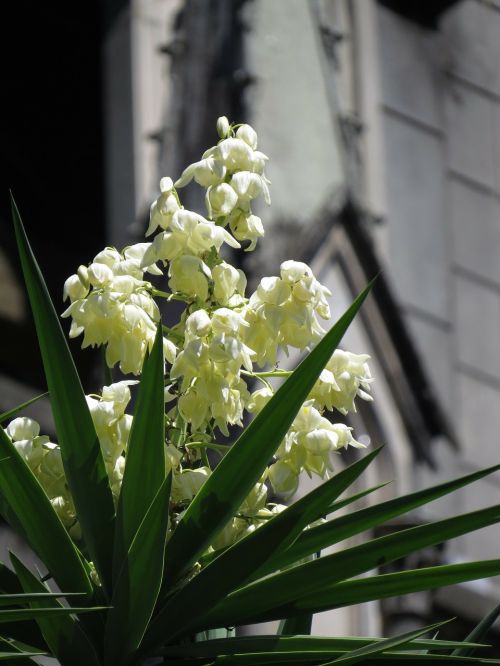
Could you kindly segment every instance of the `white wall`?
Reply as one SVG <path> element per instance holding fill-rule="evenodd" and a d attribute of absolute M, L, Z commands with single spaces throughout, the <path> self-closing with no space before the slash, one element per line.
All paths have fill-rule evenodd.
<path fill-rule="evenodd" d="M 500 462 L 500 23 L 500 9 L 493 3 L 476 0 L 463 0 L 444 16 L 439 33 L 424 29 L 377 5 L 378 58 L 382 84 L 376 112 L 383 127 L 385 212 L 383 249 L 401 306 L 428 369 L 459 438 L 460 451 L 457 455 L 444 445 L 436 450 L 441 469 L 436 475 L 422 469 L 418 474 L 420 484 L 464 473 Z M 500 473 L 462 491 L 456 501 L 438 505 L 434 512 L 469 510 L 500 502 Z M 498 558 L 498 526 L 459 540 L 449 552 L 462 559 Z M 477 589 L 483 599 L 499 593 L 494 580 Z"/>

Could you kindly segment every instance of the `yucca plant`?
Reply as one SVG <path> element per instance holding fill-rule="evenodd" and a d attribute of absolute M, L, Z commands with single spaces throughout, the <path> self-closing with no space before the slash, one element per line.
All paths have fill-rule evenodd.
<path fill-rule="evenodd" d="M 20 257 L 37 330 L 59 444 L 40 436 L 37 425 L 27 417 L 12 418 L 29 403 L 0 417 L 0 451 L 1 514 L 29 545 L 47 571 L 30 568 L 15 555 L 0 567 L 2 642 L 0 660 L 23 659 L 29 664 L 40 653 L 55 657 L 64 666 L 127 666 L 155 663 L 194 665 L 229 664 L 341 664 L 391 660 L 407 664 L 424 662 L 499 663 L 472 655 L 499 613 L 496 608 L 462 644 L 437 638 L 440 623 L 388 639 L 309 636 L 313 613 L 500 574 L 500 560 L 447 565 L 380 575 L 359 576 L 421 549 L 499 522 L 500 505 L 367 540 L 324 557 L 316 557 L 322 549 L 363 533 L 497 471 L 500 465 L 437 486 L 357 510 L 336 513 L 380 487 L 344 496 L 380 451 L 374 449 L 337 474 L 331 469 L 331 452 L 356 443 L 347 427 L 324 418 L 324 409 L 350 411 L 355 397 L 369 398 L 368 358 L 335 351 L 368 293 L 368 287 L 323 338 L 315 315 L 326 316 L 328 292 L 301 262 L 284 262 L 280 278 L 266 278 L 249 300 L 244 297 L 244 276 L 219 257 L 221 243 L 255 242 L 263 233 L 259 219 L 250 212 L 250 201 L 261 192 L 268 198 L 263 155 L 256 150 L 256 135 L 248 125 L 232 126 L 223 118 L 217 123 L 221 141 L 183 174 L 177 188 L 193 178 L 207 188 L 208 220 L 182 208 L 172 181 L 163 178 L 160 197 L 153 206 L 149 232 L 162 229 L 152 243 L 129 247 L 121 254 L 109 247 L 65 282 L 65 291 L 72 302 L 66 314 L 73 317 L 71 335 L 85 334 L 84 344 L 106 344 L 106 363 L 141 376 L 133 416 L 125 413 L 133 380 L 110 383 L 99 395 L 85 396 L 64 335 L 14 203 L 13 216 Z M 267 501 L 268 488 L 290 497 L 302 470 L 324 477 L 323 484 L 287 507 Z M 253 369 L 253 362 L 274 364 L 279 349 L 288 346 L 313 348 L 294 372 Z M 177 326 L 163 327 L 151 296 L 184 301 L 186 308 Z M 241 422 L 242 403 L 255 417 L 231 446 L 216 441 L 216 431 Z M 235 637 L 232 627 L 281 619 L 276 636 Z M 169 265 L 170 293 L 162 292 L 141 279 L 146 268 L 154 272 L 157 260 Z M 241 377 L 262 381 L 264 388 L 249 394 Z M 269 383 L 270 376 L 286 379 L 276 392 Z M 216 465 L 207 454 L 209 448 L 220 458 Z"/>

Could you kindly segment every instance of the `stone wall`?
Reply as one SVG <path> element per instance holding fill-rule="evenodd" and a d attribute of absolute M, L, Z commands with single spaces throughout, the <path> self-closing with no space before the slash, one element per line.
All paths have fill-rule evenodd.
<path fill-rule="evenodd" d="M 500 8 L 497 3 L 475 0 L 464 0 L 443 16 L 438 32 L 423 29 L 382 7 L 377 7 L 378 54 L 382 85 L 379 103 L 384 149 L 383 164 L 386 208 L 383 233 L 385 257 L 403 312 L 458 435 L 460 449 L 457 454 L 444 444 L 436 450 L 440 467 L 436 475 L 422 469 L 418 474 L 419 485 L 500 462 L 500 33 Z M 462 491 L 454 501 L 436 505 L 435 512 L 471 510 L 500 501 L 500 474 Z M 457 559 L 498 557 L 498 526 L 461 539 L 450 553 Z M 483 586 L 486 596 L 495 594 Z"/>

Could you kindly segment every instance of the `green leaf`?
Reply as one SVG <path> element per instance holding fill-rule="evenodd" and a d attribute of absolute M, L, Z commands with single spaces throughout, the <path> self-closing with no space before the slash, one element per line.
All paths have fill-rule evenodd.
<path fill-rule="evenodd" d="M 105 589 L 111 590 L 111 575 L 114 527 L 114 505 L 99 443 L 76 368 L 57 314 L 52 303 L 42 275 L 27 239 L 16 204 L 12 198 L 12 214 L 22 268 L 35 323 L 41 353 L 51 399 L 52 409 L 67 480 L 73 497 L 84 540 Z"/>
<path fill-rule="evenodd" d="M 15 407 L 4 413 L 0 414 L 0 423 L 4 423 L 6 421 L 11 419 L 27 407 L 39 400 L 49 395 L 47 391 Z"/>
<path fill-rule="evenodd" d="M 366 646 L 360 648 L 346 655 L 341 656 L 331 661 L 322 663 L 320 666 L 334 666 L 341 663 L 345 665 L 350 664 L 358 663 L 367 657 L 376 655 L 396 647 L 401 647 L 431 631 L 432 631 L 448 623 L 448 621 L 436 623 L 423 628 L 402 634 L 380 641 L 374 642 Z"/>
<path fill-rule="evenodd" d="M 72 615 L 67 615 L 68 609 L 60 604 L 56 599 L 46 600 L 42 598 L 38 600 L 33 599 L 30 604 L 32 609 L 38 609 L 49 608 L 53 610 L 63 610 L 67 613 L 63 615 L 51 615 L 47 614 L 37 617 L 36 620 L 44 638 L 52 653 L 62 664 L 69 663 L 79 666 L 100 666 L 95 647 L 78 620 Z M 15 555 L 11 554 L 11 559 L 17 575 L 24 589 L 32 598 L 36 592 L 41 596 L 45 596 L 47 592 L 45 585 L 33 575 Z"/>
<path fill-rule="evenodd" d="M 500 604 L 499 604 L 483 618 L 467 637 L 464 641 L 473 643 L 484 639 L 491 628 L 500 615 Z M 476 646 L 468 646 L 464 645 L 457 649 L 452 654 L 455 656 L 470 656 L 475 652 Z"/>
<path fill-rule="evenodd" d="M 426 547 L 473 531 L 500 521 L 500 505 L 449 519 L 408 529 L 364 543 L 295 567 L 247 586 L 241 590 L 233 593 L 219 607 L 209 614 L 208 626 L 224 625 L 228 617 L 234 617 L 234 623 L 250 623 L 290 616 L 290 608 L 301 608 L 300 602 L 303 597 L 310 599 L 316 592 L 320 599 L 324 589 L 330 590 L 337 589 L 339 582 L 405 556 Z M 204 623 L 201 617 L 199 628 Z"/>
<path fill-rule="evenodd" d="M 468 581 L 500 575 L 500 560 L 488 560 L 469 563 L 445 565 L 380 575 L 338 583 L 312 595 L 301 598 L 294 605 L 295 610 L 318 612 L 379 599 L 422 591 L 435 588 L 440 588 Z"/>
<path fill-rule="evenodd" d="M 356 480 L 378 454 L 380 449 L 373 451 L 327 481 L 271 519 L 264 525 L 246 537 L 238 541 L 222 553 L 177 593 L 170 597 L 152 623 L 145 642 L 148 647 L 157 645 L 162 641 L 170 640 L 181 632 L 186 633 L 197 620 L 235 589 L 245 584 L 247 580 L 261 570 L 262 565 L 272 568 L 274 553 L 292 543 L 306 526 L 323 514 L 337 497 Z M 197 610 L 195 616 L 192 611 L 194 606 Z"/>
<path fill-rule="evenodd" d="M 31 603 L 29 602 L 41 601 L 66 597 L 83 596 L 79 593 L 62 593 L 52 592 L 45 590 L 42 592 L 25 593 L 11 594 L 0 594 L 0 606 L 21 605 Z"/>
<path fill-rule="evenodd" d="M 172 478 L 170 473 L 158 490 L 136 533 L 117 579 L 106 626 L 105 641 L 105 665 L 125 665 L 138 648 L 151 618 L 160 589 L 168 524 L 168 509 Z"/>
<path fill-rule="evenodd" d="M 46 652 L 0 652 L 0 661 L 2 660 L 19 659 L 24 658 L 24 659 L 35 656 L 39 656 L 46 655 Z"/>
<path fill-rule="evenodd" d="M 280 553 L 287 552 L 287 546 L 291 546 L 307 526 L 332 510 L 332 502 L 350 486 L 362 473 L 379 453 L 381 449 L 379 448 L 374 450 L 307 494 L 270 520 L 251 536 L 255 539 L 257 553 L 247 554 L 246 549 L 246 540 L 242 539 L 234 546 L 240 550 L 239 560 L 250 557 L 253 563 L 257 562 L 259 543 L 265 540 L 267 536 L 285 516 L 293 516 L 297 522 L 294 531 L 290 533 L 289 538 L 266 559 L 261 566 L 255 568 L 248 582 L 262 577 L 281 568 L 279 564 Z M 248 580 L 242 579 L 239 586 L 242 586 Z M 342 504 L 349 502 L 345 500 Z"/>
<path fill-rule="evenodd" d="M 333 327 L 284 383 L 260 413 L 249 425 L 219 464 L 192 501 L 166 547 L 164 586 L 166 590 L 195 563 L 200 554 L 208 547 L 215 536 L 235 514 L 247 495 L 260 477 L 313 386 L 369 292 L 372 285 L 371 282 Z"/>
<path fill-rule="evenodd" d="M 29 646 L 29 649 L 35 650 L 45 650 L 46 646 L 43 638 L 35 621 L 30 622 L 14 623 L 2 626 L 2 632 L 6 635 Z M 9 569 L 2 563 L 0 563 L 0 586 L 1 598 L 6 594 L 23 594 L 23 589 L 15 573 Z"/>
<path fill-rule="evenodd" d="M 246 556 L 260 556 L 254 566 L 258 566 L 261 558 L 269 557 L 273 551 L 292 531 L 296 521 L 294 516 L 284 516 L 265 541 L 259 540 L 259 551 L 255 550 L 256 542 L 254 538 L 263 527 L 246 537 L 247 546 L 244 555 L 241 548 L 236 548 L 240 541 L 232 546 L 188 583 L 176 594 L 172 595 L 152 622 L 145 638 L 143 648 L 146 653 L 175 637 L 191 633 L 191 628 L 198 623 L 198 618 L 211 609 L 217 602 L 225 597 L 228 590 L 234 588 L 241 576 L 245 578 L 252 562 Z M 238 562 L 238 557 L 242 557 L 242 563 Z M 192 611 L 196 607 L 196 614 Z"/>
<path fill-rule="evenodd" d="M 158 327 L 155 341 L 151 353 L 144 363 L 127 450 L 125 470 L 117 509 L 113 569 L 113 578 L 115 583 L 123 564 L 123 559 L 128 551 L 142 521 L 165 478 L 164 373 L 163 340 L 161 323 Z"/>
<path fill-rule="evenodd" d="M 374 492 L 386 486 L 389 482 L 385 482 L 372 487 L 341 500 L 335 502 L 328 507 L 326 513 L 330 514 L 345 507 Z M 230 547 L 225 547 L 204 555 L 198 560 L 202 568 L 206 566 Z M 288 550 L 287 548 L 284 552 L 288 553 L 291 549 L 295 548 L 293 543 Z M 273 556 L 280 557 L 276 552 Z M 318 518 L 327 514 L 322 514 L 316 518 Z M 300 540 L 300 536 L 295 543 Z"/>
<path fill-rule="evenodd" d="M 366 637 L 346 637 L 337 638 L 310 636 L 258 636 L 231 638 L 173 645 L 164 648 L 155 654 L 169 658 L 204 657 L 208 659 L 223 655 L 268 653 L 297 654 L 305 656 L 309 654 L 318 655 L 317 659 L 326 658 L 347 652 L 347 653 L 383 640 L 378 638 Z M 403 646 L 399 646 L 401 650 L 440 649 L 447 650 L 464 645 L 460 642 L 442 640 L 416 639 Z M 470 647 L 482 647 L 473 643 Z"/>
<path fill-rule="evenodd" d="M 338 663 L 347 664 L 359 663 L 369 657 L 384 653 L 384 657 L 389 656 L 389 650 L 395 647 L 406 648 L 410 645 L 414 647 L 413 641 L 433 629 L 441 626 L 447 622 L 441 622 L 387 639 L 379 640 L 374 639 L 361 647 L 336 656 L 333 660 L 321 661 L 326 655 L 319 652 L 305 652 L 301 654 L 277 651 L 267 652 L 227 655 L 216 657 L 215 664 L 238 664 L 242 666 L 259 665 L 263 663 L 297 663 L 300 657 L 300 663 L 313 663 L 319 666 L 333 666 Z M 399 657 L 406 663 L 410 655 L 399 653 Z"/>
<path fill-rule="evenodd" d="M 27 465 L 21 457 L 5 432 L 0 425 L 0 454 L 8 456 L 8 460 L 0 464 L 0 491 L 9 508 L 14 514 L 31 546 L 46 566 L 62 589 L 92 594 L 92 585 L 78 552 L 65 528 L 62 524 L 40 484 Z"/>
<path fill-rule="evenodd" d="M 217 657 L 213 660 L 198 658 L 188 658 L 180 662 L 176 660 L 165 659 L 163 663 L 167 666 L 215 666 L 226 664 L 233 666 L 274 666 L 278 664 L 282 666 L 319 666 L 318 656 L 314 656 L 310 653 L 284 653 L 268 652 L 270 653 L 246 654 L 241 654 Z M 444 655 L 420 655 L 395 651 L 384 653 L 382 657 L 376 657 L 364 659 L 362 664 L 378 664 L 389 663 L 404 664 L 404 666 L 425 666 L 429 664 L 435 665 L 442 662 L 456 666 L 468 666 L 482 664 L 500 664 L 500 660 L 495 660 L 461 657 L 455 657 Z"/>
<path fill-rule="evenodd" d="M 341 500 L 338 500 L 328 507 L 328 513 L 325 515 L 328 515 L 345 507 L 355 502 L 372 493 L 385 487 L 391 483 L 390 481 L 381 483 L 347 497 Z M 318 518 L 325 517 L 323 514 L 322 516 L 318 516 Z"/>
<path fill-rule="evenodd" d="M 0 610 L 0 624 L 2 623 L 22 621 L 52 616 L 67 616 L 73 614 L 77 614 L 98 611 L 105 609 L 107 607 L 84 607 L 80 608 L 66 607 L 51 607 L 46 605 L 46 606 L 38 608 L 28 608 L 16 609 Z"/>
<path fill-rule="evenodd" d="M 23 593 L 23 589 L 15 573 L 12 571 L 4 564 L 0 562 L 0 592 L 3 593 L 12 594 Z"/>
<path fill-rule="evenodd" d="M 304 613 L 302 614 L 296 615 L 280 621 L 277 634 L 281 635 L 310 635 L 312 626 L 313 614 L 309 613 Z"/>
<path fill-rule="evenodd" d="M 275 568 L 282 568 L 290 565 L 313 553 L 377 526 L 394 518 L 437 499 L 499 470 L 500 465 L 496 465 L 442 484 L 368 507 L 330 521 L 324 524 L 305 531 L 290 548 L 276 556 Z"/>

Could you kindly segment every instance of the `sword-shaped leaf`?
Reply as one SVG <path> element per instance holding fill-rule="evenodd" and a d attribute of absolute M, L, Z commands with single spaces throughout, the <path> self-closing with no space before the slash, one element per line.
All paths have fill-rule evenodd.
<path fill-rule="evenodd" d="M 113 567 L 113 578 L 115 583 L 123 564 L 123 560 L 128 551 L 140 525 L 165 477 L 164 376 L 163 339 L 160 323 L 151 353 L 144 362 L 127 450 L 125 470 L 117 509 Z"/>
<path fill-rule="evenodd" d="M 400 648 L 429 632 L 441 627 L 449 621 L 440 622 L 415 630 L 408 632 L 380 641 L 374 642 L 335 659 L 321 664 L 320 666 L 334 666 L 337 664 L 345 664 L 343 665 L 358 663 L 365 660 L 366 658 L 380 654 L 394 648 Z"/>
<path fill-rule="evenodd" d="M 314 527 L 306 531 L 284 552 L 276 554 L 275 568 L 283 568 L 327 547 L 370 529 L 437 499 L 499 470 L 500 464 L 436 486 L 383 502 L 331 520 L 325 524 Z M 266 567 L 259 574 L 270 573 L 270 569 Z"/>
<path fill-rule="evenodd" d="M 1 414 L 0 415 L 0 423 L 4 423 L 6 421 L 11 419 L 27 407 L 39 400 L 49 395 L 46 392 L 28 400 L 17 406 Z"/>
<path fill-rule="evenodd" d="M 298 600 L 294 605 L 295 610 L 312 611 L 317 612 L 389 597 L 403 595 L 435 588 L 440 588 L 468 581 L 500 575 L 500 560 L 487 560 L 460 564 L 443 565 L 369 577 L 355 580 L 346 581 L 329 587 L 323 591 Z"/>
<path fill-rule="evenodd" d="M 226 618 L 233 617 L 236 624 L 257 622 L 266 619 L 277 619 L 290 616 L 290 608 L 302 608 L 301 602 L 304 598 L 311 599 L 315 593 L 321 598 L 324 590 L 337 589 L 347 579 L 360 574 L 424 548 L 473 531 L 500 521 L 500 505 L 449 519 L 408 529 L 364 543 L 295 567 L 251 584 L 231 595 L 207 616 L 208 626 L 213 626 L 214 621 L 220 626 L 224 626 Z"/>
<path fill-rule="evenodd" d="M 483 640 L 493 625 L 500 615 L 500 604 L 499 604 L 483 618 L 467 637 L 464 641 L 468 643 L 480 641 Z M 471 656 L 475 651 L 478 646 L 464 645 L 453 651 L 453 656 L 462 656 L 464 657 Z"/>
<path fill-rule="evenodd" d="M 160 588 L 162 575 L 169 514 L 168 509 L 172 477 L 170 473 L 158 490 L 136 533 L 117 578 L 106 625 L 105 638 L 105 665 L 125 665 L 139 646 L 151 618 Z"/>
<path fill-rule="evenodd" d="M 28 658 L 32 657 L 37 656 L 42 656 L 48 654 L 45 652 L 0 652 L 0 661 L 5 661 L 13 659 L 28 659 L 32 663 L 37 663 L 32 660 Z"/>
<path fill-rule="evenodd" d="M 170 640 L 180 632 L 186 633 L 196 620 L 222 600 L 231 592 L 245 584 L 249 577 L 258 572 L 262 564 L 273 561 L 274 553 L 286 547 L 295 540 L 305 527 L 327 511 L 332 502 L 354 482 L 378 454 L 381 449 L 377 449 L 367 455 L 319 486 L 302 498 L 271 519 L 264 525 L 226 550 L 214 560 L 176 594 L 171 596 L 153 621 L 146 639 L 147 646 L 157 645 L 164 641 Z M 196 618 L 192 613 L 196 606 Z"/>
<path fill-rule="evenodd" d="M 348 653 L 383 640 L 379 638 L 357 637 L 346 637 L 284 636 L 270 635 L 219 639 L 168 646 L 154 654 L 174 659 L 193 657 L 210 659 L 224 655 L 269 653 L 294 654 L 301 654 L 303 658 L 309 655 L 317 655 L 317 659 Z M 472 648 L 485 646 L 481 644 L 435 639 L 415 639 L 398 648 L 402 650 L 415 650 L 430 649 L 449 650 L 456 647 L 467 646 Z"/>
<path fill-rule="evenodd" d="M 70 663 L 76 666 L 99 666 L 99 661 L 95 647 L 83 628 L 80 622 L 76 617 L 66 614 L 62 615 L 54 615 L 46 614 L 35 618 L 42 634 L 53 655 L 62 663 Z M 25 591 L 33 597 L 33 593 L 37 593 L 41 596 L 47 594 L 47 589 L 43 583 L 35 577 L 15 555 L 11 553 L 11 559 L 17 575 Z M 50 608 L 54 610 L 69 610 L 54 599 L 33 599 L 30 603 L 32 609 Z"/>
<path fill-rule="evenodd" d="M 14 594 L 0 594 L 0 606 L 22 605 L 37 601 L 52 600 L 59 598 L 73 597 L 77 596 L 79 597 L 84 595 L 77 593 L 64 593 L 50 592 L 45 589 L 43 592 L 24 593 Z"/>
<path fill-rule="evenodd" d="M 106 591 L 111 589 L 111 578 L 114 526 L 114 505 L 99 443 L 76 368 L 57 314 L 52 303 L 41 272 L 28 241 L 16 204 L 12 198 L 13 220 L 21 263 L 36 328 L 42 358 L 51 399 L 51 404 L 67 480 L 72 494 L 85 543 Z"/>

